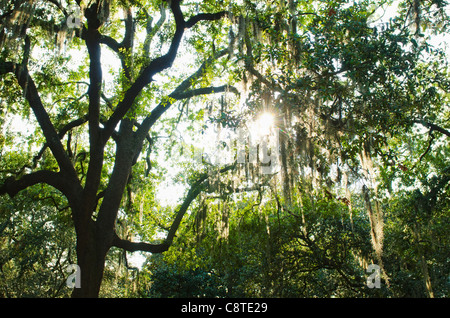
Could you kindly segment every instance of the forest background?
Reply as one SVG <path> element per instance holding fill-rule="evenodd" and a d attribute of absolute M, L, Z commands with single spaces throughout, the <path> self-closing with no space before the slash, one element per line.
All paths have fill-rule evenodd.
<path fill-rule="evenodd" d="M 448 297 L 450 289 L 449 229 L 450 127 L 448 50 L 449 6 L 445 0 L 280 1 L 40 0 L 0 0 L 0 297 Z"/>

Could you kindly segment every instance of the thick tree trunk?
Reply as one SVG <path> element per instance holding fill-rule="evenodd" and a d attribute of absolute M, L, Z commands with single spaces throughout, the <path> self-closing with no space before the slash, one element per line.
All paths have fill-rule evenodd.
<path fill-rule="evenodd" d="M 101 237 L 100 232 L 94 221 L 89 221 L 87 226 L 79 231 L 77 234 L 77 257 L 80 274 L 80 283 L 79 288 L 74 288 L 72 295 L 75 298 L 94 298 L 98 297 L 103 276 L 106 255 L 111 245 L 105 239 Z"/>
<path fill-rule="evenodd" d="M 103 200 L 98 212 L 96 222 L 92 218 L 92 211 L 96 210 L 96 203 L 97 191 L 96 186 L 94 189 L 86 187 L 82 196 L 82 200 L 77 202 L 79 211 L 75 211 L 75 225 L 77 233 L 77 250 L 78 264 L 81 275 L 81 284 L 80 288 L 75 288 L 72 297 L 98 297 L 103 276 L 105 260 L 108 252 L 113 243 L 115 222 L 117 217 L 117 213 L 121 204 L 124 191 L 130 175 L 135 151 L 133 151 L 132 122 L 128 120 L 123 120 L 120 127 L 114 168 L 111 174 L 108 185 L 104 192 Z M 92 172 L 95 176 L 96 171 Z"/>

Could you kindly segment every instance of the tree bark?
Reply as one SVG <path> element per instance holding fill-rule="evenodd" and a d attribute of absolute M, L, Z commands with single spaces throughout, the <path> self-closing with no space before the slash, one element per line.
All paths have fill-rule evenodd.
<path fill-rule="evenodd" d="M 419 226 L 416 222 L 413 227 L 413 231 L 418 254 L 419 257 L 420 267 L 423 276 L 423 280 L 425 288 L 427 295 L 428 298 L 434 298 L 434 294 L 428 268 L 423 247 L 421 244 L 421 239 L 419 230 Z"/>
<path fill-rule="evenodd" d="M 108 253 L 109 248 L 105 241 L 101 239 L 99 231 L 95 222 L 91 220 L 88 221 L 84 229 L 77 231 L 77 245 L 76 249 L 77 253 L 77 260 L 80 272 L 80 288 L 74 288 L 72 295 L 73 298 L 97 298 L 99 294 L 104 271 L 104 267 L 107 251 Z"/>

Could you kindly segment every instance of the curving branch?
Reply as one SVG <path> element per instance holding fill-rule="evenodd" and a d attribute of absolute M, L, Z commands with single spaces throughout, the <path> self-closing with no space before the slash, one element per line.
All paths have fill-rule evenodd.
<path fill-rule="evenodd" d="M 200 13 L 190 18 L 186 23 L 186 28 L 190 28 L 194 26 L 196 24 L 201 21 L 213 21 L 218 20 L 224 17 L 226 17 L 230 15 L 228 11 L 220 11 L 222 12 L 212 13 Z"/>
<path fill-rule="evenodd" d="M 178 209 L 176 216 L 163 243 L 157 244 L 153 244 L 142 242 L 133 242 L 119 238 L 116 232 L 114 235 L 112 245 L 123 249 L 130 252 L 140 251 L 154 253 L 161 253 L 167 251 L 170 247 L 183 218 L 191 204 L 197 197 L 208 185 L 206 181 L 211 176 L 207 173 L 202 173 L 191 187 L 183 202 Z M 219 170 L 219 173 L 224 173 L 236 168 L 236 162 Z"/>
<path fill-rule="evenodd" d="M 232 92 L 238 94 L 237 88 L 229 85 L 223 85 L 221 86 L 214 86 L 206 87 L 180 92 L 174 92 L 168 95 L 168 98 L 167 98 L 152 110 L 150 115 L 143 120 L 141 127 L 137 130 L 136 135 L 139 141 L 143 139 L 146 135 L 150 129 L 165 112 L 172 106 L 174 102 L 185 99 L 197 96 L 210 94 L 215 93 Z"/>
<path fill-rule="evenodd" d="M 425 127 L 430 129 L 430 133 L 434 131 L 440 132 L 448 137 L 450 137 L 450 131 L 440 126 L 433 123 L 431 123 L 425 120 L 419 119 L 415 119 L 414 121 L 413 119 L 413 123 L 417 123 L 422 125 Z"/>
<path fill-rule="evenodd" d="M 138 141 L 138 144 L 143 141 L 148 132 L 154 124 L 170 107 L 174 102 L 183 99 L 206 94 L 223 92 L 228 91 L 238 94 L 237 89 L 229 85 L 225 85 L 218 87 L 208 87 L 190 90 L 188 90 L 193 84 L 197 80 L 205 73 L 207 67 L 215 60 L 228 54 L 228 49 L 219 51 L 202 63 L 198 70 L 178 85 L 176 89 L 169 94 L 167 99 L 157 105 L 143 121 L 141 125 L 135 134 Z"/>
<path fill-rule="evenodd" d="M 70 185 L 68 180 L 60 173 L 55 172 L 46 170 L 42 170 L 25 175 L 17 180 L 13 177 L 8 177 L 0 187 L 0 195 L 8 194 L 10 197 L 14 197 L 17 193 L 31 186 L 38 184 L 44 183 L 54 187 L 69 197 L 69 192 Z"/>
<path fill-rule="evenodd" d="M 121 48 L 121 44 L 116 40 L 113 38 L 109 36 L 103 35 L 101 35 L 99 41 L 101 44 L 105 44 L 106 45 L 112 50 L 117 53 L 119 53 L 119 49 Z M 84 38 L 84 35 L 83 36 Z"/>
<path fill-rule="evenodd" d="M 177 100 L 180 100 L 197 96 L 211 94 L 216 93 L 231 92 L 238 95 L 239 93 L 237 89 L 233 86 L 229 85 L 223 85 L 219 86 L 216 86 L 204 87 L 174 94 L 171 97 Z"/>
<path fill-rule="evenodd" d="M 114 234 L 112 246 L 114 246 L 122 249 L 126 251 L 131 252 L 141 251 L 153 253 L 162 253 L 168 250 L 170 246 L 170 245 L 165 242 L 160 244 L 153 244 L 142 242 L 132 242 L 118 237 L 117 234 Z"/>

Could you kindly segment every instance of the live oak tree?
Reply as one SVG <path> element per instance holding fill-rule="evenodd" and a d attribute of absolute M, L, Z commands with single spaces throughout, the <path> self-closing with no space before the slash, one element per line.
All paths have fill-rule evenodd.
<path fill-rule="evenodd" d="M 81 288 L 74 288 L 73 297 L 97 297 L 101 285 L 106 255 L 113 246 L 130 251 L 163 252 L 169 248 L 182 218 L 192 201 L 196 198 L 207 175 L 199 178 L 179 208 L 165 240 L 157 244 L 130 241 L 116 234 L 116 221 L 127 184 L 145 143 L 150 140 L 149 132 L 162 115 L 177 101 L 204 94 L 219 93 L 230 89 L 226 82 L 216 87 L 211 85 L 201 86 L 201 79 L 211 65 L 227 55 L 227 48 L 204 52 L 196 71 L 184 78 L 177 78 L 173 91 L 160 97 L 160 102 L 152 109 L 146 109 L 141 105 L 147 102 L 156 75 L 171 67 L 183 45 L 184 34 L 199 24 L 213 23 L 228 16 L 227 11 L 217 11 L 208 4 L 201 5 L 210 12 L 193 12 L 195 7 L 177 0 L 155 4 L 136 1 L 99 1 L 70 2 L 50 1 L 16 1 L 6 4 L 1 10 L 2 20 L 0 73 L 7 91 L 6 98 L 22 111 L 29 113 L 27 106 L 31 110 L 42 133 L 41 149 L 19 172 L 10 174 L 2 183 L 0 193 L 14 196 L 21 191 L 37 184 L 47 184 L 58 190 L 67 200 L 75 227 L 77 262 L 81 271 Z M 55 36 L 57 44 L 67 43 L 65 50 L 87 50 L 87 67 L 81 65 L 79 71 L 69 71 L 62 61 L 68 56 L 61 53 L 47 70 L 36 71 L 32 68 L 39 63 L 40 54 L 49 54 Z M 102 57 L 106 49 L 112 51 L 121 65 L 113 97 L 107 97 Z M 80 137 L 85 131 L 88 144 L 81 152 L 73 140 L 76 128 Z M 159 55 L 153 36 L 160 34 L 159 47 L 166 52 Z M 152 19 L 155 14 L 161 17 L 155 24 Z M 138 31 L 145 39 L 138 43 Z M 53 159 L 47 159 L 49 149 Z M 189 10 L 188 18 L 183 10 Z M 14 91 L 22 93 L 23 99 Z M 110 151 L 113 142 L 115 150 Z"/>
<path fill-rule="evenodd" d="M 14 153 L 12 133 L 1 140 L 7 146 L 2 154 L 2 194 L 16 195 L 34 185 L 45 183 L 63 195 L 52 203 L 61 209 L 69 206 L 76 230 L 77 259 L 82 271 L 81 289 L 74 289 L 74 296 L 98 296 L 106 255 L 113 248 L 164 254 L 165 264 L 153 261 L 154 287 L 182 276 L 171 273 L 172 265 L 187 268 L 202 266 L 188 281 L 208 281 L 207 295 L 214 294 L 211 285 L 217 283 L 219 295 L 246 296 L 365 296 L 363 272 L 369 262 L 381 265 L 385 285 L 392 288 L 372 292 L 377 295 L 403 296 L 401 286 L 410 287 L 402 275 L 421 276 L 426 296 L 431 297 L 445 290 L 445 260 L 448 229 L 443 226 L 448 218 L 448 125 L 448 56 L 429 45 L 428 34 L 446 34 L 448 27 L 444 1 L 400 1 L 396 16 L 380 26 L 376 20 L 386 1 L 230 1 L 191 3 L 187 1 L 79 1 L 75 3 L 24 0 L 5 3 L 2 17 L 0 71 L 2 78 L 2 111 L 28 116 L 33 111 L 38 127 L 26 146 L 32 150 Z M 258 175 L 258 164 L 232 164 L 214 168 L 215 174 L 208 173 L 204 165 L 184 165 L 179 177 L 189 188 L 174 214 L 158 206 L 152 197 L 157 177 L 152 175 L 156 165 L 150 156 L 159 151 L 175 162 L 174 150 L 159 143 L 179 123 L 190 122 L 200 127 L 189 136 L 193 129 L 190 125 L 184 138 L 203 137 L 204 125 L 234 128 L 263 110 L 273 113 L 280 132 L 280 169 L 275 175 Z M 130 228 L 149 241 L 162 231 L 166 238 L 157 244 L 133 243 L 123 215 L 130 217 Z M 222 98 L 192 105 L 187 99 L 214 93 L 223 93 Z M 118 59 L 109 77 L 104 57 L 107 52 Z M 237 90 L 229 84 L 240 84 L 240 101 L 231 99 Z M 178 100 L 178 114 L 164 121 Z M 178 69 L 176 56 L 189 56 Z M 162 287 L 151 295 L 170 293 Z M 244 181 L 239 188 L 233 185 L 238 178 Z M 84 17 L 77 21 L 78 7 Z"/>

